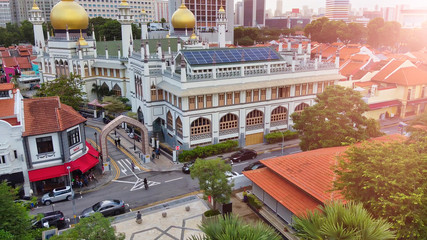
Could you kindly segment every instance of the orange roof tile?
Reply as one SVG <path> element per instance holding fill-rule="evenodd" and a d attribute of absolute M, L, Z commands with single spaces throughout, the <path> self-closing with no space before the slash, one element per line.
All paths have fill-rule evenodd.
<path fill-rule="evenodd" d="M 356 86 L 365 87 L 369 87 L 375 84 L 374 82 L 370 81 L 366 81 L 364 82 L 356 82 L 355 84 Z"/>
<path fill-rule="evenodd" d="M 10 55 L 8 51 L 6 49 L 5 51 L 1 51 L 1 56 L 4 57 L 10 57 Z"/>
<path fill-rule="evenodd" d="M 402 65 L 404 61 L 395 60 L 391 60 L 388 64 L 381 69 L 377 74 L 373 76 L 371 80 L 375 81 L 379 81 L 383 80 L 400 66 Z"/>
<path fill-rule="evenodd" d="M 14 98 L 10 98 L 12 99 L 1 99 L 0 102 L 0 117 L 9 117 L 14 116 L 14 102 L 15 104 Z"/>
<path fill-rule="evenodd" d="M 352 56 L 351 55 L 350 59 L 355 62 L 359 62 L 366 63 L 370 58 L 370 56 L 366 54 L 356 54 Z"/>
<path fill-rule="evenodd" d="M 243 174 L 270 195 L 277 201 L 288 209 L 293 213 L 298 216 L 305 216 L 308 210 L 312 211 L 318 208 L 321 203 L 308 195 L 303 191 L 297 187 L 290 183 L 280 176 L 271 170 L 267 168 L 264 168 L 255 170 L 243 172 Z"/>
<path fill-rule="evenodd" d="M 422 85 L 427 84 L 427 72 L 412 66 L 413 67 L 407 67 L 401 68 L 385 79 L 381 80 L 377 80 L 377 81 L 387 83 L 394 83 L 399 85 L 408 86 Z"/>
<path fill-rule="evenodd" d="M 24 99 L 24 106 L 25 128 L 24 136 L 36 135 L 54 132 L 62 131 L 73 126 L 77 125 L 86 121 L 87 120 L 83 117 L 76 111 L 69 106 L 61 103 L 59 97 L 46 97 L 44 98 Z"/>
<path fill-rule="evenodd" d="M 351 75 L 353 75 L 354 76 L 356 72 L 360 70 L 360 68 L 365 64 L 363 63 L 355 62 L 351 62 L 346 65 L 340 70 L 340 74 L 344 76 L 349 77 Z"/>
<path fill-rule="evenodd" d="M 20 68 L 23 69 L 27 69 L 32 68 L 32 66 L 27 57 L 16 57 L 16 59 Z"/>
<path fill-rule="evenodd" d="M 16 57 L 4 57 L 2 58 L 3 62 L 3 65 L 6 67 L 13 67 L 18 66 L 18 64 L 15 58 Z"/>
<path fill-rule="evenodd" d="M 329 46 L 329 47 L 325 49 L 322 53 L 322 57 L 324 58 L 328 58 L 332 56 L 335 56 L 337 49 L 337 47 L 335 46 Z"/>
<path fill-rule="evenodd" d="M 14 84 L 12 83 L 1 83 L 0 86 L 0 91 L 11 90 L 14 88 Z"/>
<path fill-rule="evenodd" d="M 347 60 L 354 54 L 360 52 L 360 49 L 359 48 L 351 47 L 345 47 L 339 50 L 340 55 L 340 59 Z"/>
<path fill-rule="evenodd" d="M 7 118 L 5 119 L 0 119 L 1 120 L 8 122 L 10 125 L 15 126 L 16 126 L 20 125 L 20 122 L 18 122 L 17 118 Z"/>

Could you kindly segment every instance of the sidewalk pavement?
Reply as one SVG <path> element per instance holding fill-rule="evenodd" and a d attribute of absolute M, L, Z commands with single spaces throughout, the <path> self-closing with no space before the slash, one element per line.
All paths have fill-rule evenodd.
<path fill-rule="evenodd" d="M 415 119 L 417 117 L 415 116 L 408 116 L 410 117 L 402 118 L 395 117 L 393 118 L 389 118 L 381 120 L 379 120 L 380 124 L 380 127 L 386 127 L 396 125 L 400 123 L 400 122 L 404 122 L 407 123 Z"/>

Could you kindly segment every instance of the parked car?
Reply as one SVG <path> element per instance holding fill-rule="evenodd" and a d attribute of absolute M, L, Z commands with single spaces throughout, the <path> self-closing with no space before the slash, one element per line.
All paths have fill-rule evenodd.
<path fill-rule="evenodd" d="M 243 169 L 243 171 L 247 171 L 252 170 L 263 168 L 266 166 L 259 161 L 258 161 L 256 162 L 255 162 L 249 165 Z"/>
<path fill-rule="evenodd" d="M 120 214 L 125 213 L 126 209 L 124 201 L 120 200 L 103 200 L 84 210 L 81 214 L 80 218 L 88 217 L 96 212 L 99 212 L 105 216 L 112 216 Z"/>
<path fill-rule="evenodd" d="M 253 159 L 257 157 L 257 153 L 253 150 L 249 149 L 242 149 L 237 152 L 231 155 L 230 159 L 234 162 L 240 162 L 244 160 Z"/>
<path fill-rule="evenodd" d="M 41 213 L 41 219 L 40 217 L 39 221 L 37 217 L 35 217 L 32 222 L 32 227 L 35 228 L 41 228 L 45 227 L 48 228 L 53 226 L 59 229 L 62 229 L 67 227 L 67 223 L 65 219 L 64 214 L 60 211 L 55 211 L 51 212 Z"/>
<path fill-rule="evenodd" d="M 45 205 L 50 205 L 51 203 L 66 200 L 72 200 L 74 193 L 73 189 L 69 186 L 67 186 L 63 188 L 59 188 L 55 189 L 51 192 L 44 194 L 41 199 L 41 203 Z"/>
<path fill-rule="evenodd" d="M 225 171 L 225 174 L 229 182 L 233 181 L 236 177 L 240 176 L 241 174 L 238 173 L 234 171 L 229 172 L 228 170 L 226 173 Z"/>
<path fill-rule="evenodd" d="M 184 163 L 183 167 L 182 168 L 182 172 L 186 174 L 190 174 L 190 168 L 194 165 L 195 161 L 191 161 L 191 162 Z"/>

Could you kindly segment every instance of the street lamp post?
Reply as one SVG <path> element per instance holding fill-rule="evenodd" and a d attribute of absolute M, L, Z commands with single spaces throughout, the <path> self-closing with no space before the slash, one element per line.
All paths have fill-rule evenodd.
<path fill-rule="evenodd" d="M 75 200 L 74 192 L 73 191 L 72 198 L 73 214 L 74 224 L 76 224 L 76 215 Z M 72 188 L 71 177 L 70 170 L 70 166 L 67 166 L 68 174 L 70 183 L 70 187 Z"/>
<path fill-rule="evenodd" d="M 282 142 L 281 155 L 285 154 L 284 153 L 284 132 L 281 132 L 282 138 Z"/>
<path fill-rule="evenodd" d="M 97 136 L 97 132 L 94 132 L 94 134 L 96 145 L 96 149 L 98 150 Z"/>
<path fill-rule="evenodd" d="M 135 139 L 135 135 L 133 138 L 133 150 L 136 151 Z"/>

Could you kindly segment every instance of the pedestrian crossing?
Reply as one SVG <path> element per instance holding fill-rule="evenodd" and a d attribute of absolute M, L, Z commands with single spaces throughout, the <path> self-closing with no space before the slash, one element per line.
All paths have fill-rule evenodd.
<path fill-rule="evenodd" d="M 121 174 L 128 175 L 134 175 L 135 173 L 139 173 L 144 171 L 138 166 L 133 163 L 132 160 L 126 159 L 119 159 L 121 160 L 116 160 L 117 164 L 119 167 Z"/>

